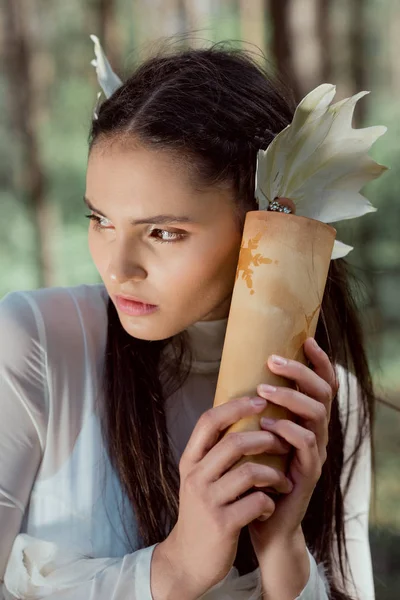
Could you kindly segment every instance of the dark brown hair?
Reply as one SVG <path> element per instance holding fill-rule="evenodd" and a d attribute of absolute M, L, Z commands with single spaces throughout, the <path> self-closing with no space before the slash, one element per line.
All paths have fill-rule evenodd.
<path fill-rule="evenodd" d="M 238 210 L 239 224 L 243 225 L 246 211 L 258 208 L 253 196 L 257 149 L 267 148 L 275 135 L 291 122 L 295 106 L 292 95 L 277 77 L 272 77 L 248 53 L 219 44 L 207 49 L 191 49 L 158 55 L 146 61 L 99 109 L 98 118 L 93 120 L 89 139 L 90 147 L 103 141 L 126 139 L 131 135 L 145 146 L 171 151 L 185 160 L 189 157 L 195 179 L 205 186 L 226 183 L 232 185 Z M 149 341 L 134 338 L 123 329 L 113 304 L 108 302 L 108 333 L 105 362 L 105 403 L 103 413 L 103 432 L 110 456 L 136 517 L 143 547 L 165 539 L 178 517 L 179 474 L 170 451 L 164 408 L 165 399 L 183 384 L 190 372 L 181 359 L 189 350 L 184 331 L 174 336 L 178 350 L 173 361 L 162 351 L 173 339 Z M 352 458 L 352 471 L 364 437 L 370 435 L 373 418 L 374 396 L 352 287 L 345 260 L 331 262 L 316 335 L 317 341 L 334 362 L 342 365 L 356 376 L 359 384 L 359 428 Z M 343 591 L 343 583 L 334 578 L 332 562 L 334 544 L 338 545 L 342 575 L 345 552 L 343 498 L 339 483 L 343 467 L 344 424 L 339 420 L 339 405 L 335 397 L 331 415 L 327 458 L 302 525 L 308 546 L 318 560 L 324 562 L 332 589 L 332 600 L 349 600 L 350 596 Z M 246 526 L 241 532 L 235 564 L 242 575 L 258 567 Z"/>

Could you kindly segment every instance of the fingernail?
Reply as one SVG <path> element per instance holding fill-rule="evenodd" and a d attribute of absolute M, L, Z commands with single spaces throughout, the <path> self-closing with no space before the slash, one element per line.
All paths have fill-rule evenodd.
<path fill-rule="evenodd" d="M 262 521 L 266 521 L 269 517 L 269 515 L 265 515 L 263 514 L 259 516 L 258 519 L 258 520 Z"/>
<path fill-rule="evenodd" d="M 258 407 L 263 406 L 267 404 L 267 402 L 265 399 L 258 397 L 253 397 L 255 398 L 251 398 L 251 402 L 253 405 L 254 406 Z"/>
<path fill-rule="evenodd" d="M 271 359 L 274 364 L 281 366 L 283 366 L 287 364 L 287 360 L 277 355 L 272 355 Z"/>
<path fill-rule="evenodd" d="M 271 385 L 267 384 L 260 384 L 258 387 L 261 392 L 268 393 L 272 393 L 277 391 L 277 388 Z"/>
<path fill-rule="evenodd" d="M 260 422 L 261 420 L 261 426 L 270 426 L 276 423 L 276 419 L 269 418 L 265 417 L 261 417 Z"/>
<path fill-rule="evenodd" d="M 316 350 L 320 350 L 320 347 L 314 338 L 313 337 L 312 343 L 313 345 Z"/>

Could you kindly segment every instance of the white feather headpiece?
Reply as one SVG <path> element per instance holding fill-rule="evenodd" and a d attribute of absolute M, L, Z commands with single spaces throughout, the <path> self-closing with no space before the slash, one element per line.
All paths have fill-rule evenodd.
<path fill-rule="evenodd" d="M 373 143 L 388 130 L 383 126 L 376 126 L 359 129 L 352 129 L 352 118 L 357 101 L 370 92 L 364 91 L 331 105 L 330 104 L 336 92 L 336 86 L 329 84 L 322 84 L 308 94 L 297 106 L 292 123 L 279 133 L 267 148 L 258 152 L 256 176 L 256 197 L 260 210 L 266 209 L 275 198 L 289 198 L 295 203 L 297 215 L 311 218 L 328 223 L 354 218 L 376 210 L 359 191 L 367 182 L 380 176 L 388 168 L 376 162 L 367 154 Z M 343 257 L 351 251 L 352 247 L 336 241 L 333 250 L 332 259 Z"/>
<path fill-rule="evenodd" d="M 102 48 L 99 40 L 97 36 L 91 34 L 90 38 L 94 43 L 94 49 L 96 58 L 91 61 L 91 64 L 95 67 L 99 84 L 107 99 L 123 84 L 121 80 L 114 72 Z M 94 111 L 94 117 L 97 118 L 97 108 L 101 92 L 98 92 L 96 107 Z"/>

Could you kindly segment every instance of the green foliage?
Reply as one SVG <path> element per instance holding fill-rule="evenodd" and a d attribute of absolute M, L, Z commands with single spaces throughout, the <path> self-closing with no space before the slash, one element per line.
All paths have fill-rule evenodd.
<path fill-rule="evenodd" d="M 400 532 L 387 527 L 385 528 L 377 528 L 373 527 L 370 532 L 370 540 L 372 559 L 374 567 L 374 578 L 375 584 L 376 600 L 398 600 L 400 587 L 400 572 L 398 567 L 400 563 Z"/>

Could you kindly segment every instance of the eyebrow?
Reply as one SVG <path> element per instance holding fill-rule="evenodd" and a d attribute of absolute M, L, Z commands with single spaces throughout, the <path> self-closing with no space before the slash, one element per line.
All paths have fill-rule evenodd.
<path fill-rule="evenodd" d="M 183 216 L 164 214 L 150 216 L 144 219 L 138 219 L 129 221 L 132 225 L 151 224 L 164 224 L 174 222 L 193 222 L 191 218 L 187 216 Z M 84 196 L 83 200 L 85 204 L 90 210 L 104 218 L 108 218 L 101 211 L 95 208 L 86 196 Z"/>

